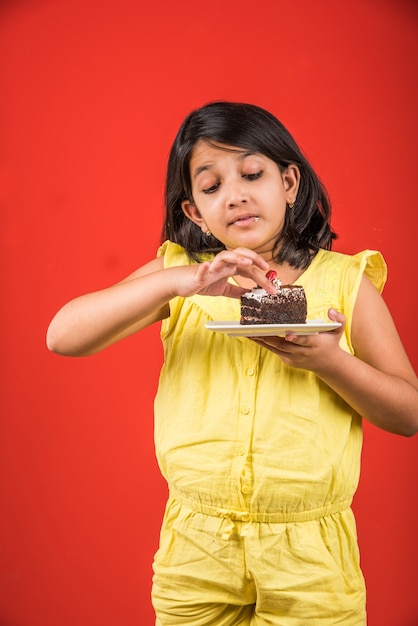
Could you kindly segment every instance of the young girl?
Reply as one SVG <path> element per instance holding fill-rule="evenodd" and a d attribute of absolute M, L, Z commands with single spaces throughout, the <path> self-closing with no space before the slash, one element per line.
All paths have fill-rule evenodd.
<path fill-rule="evenodd" d="M 386 266 L 379 252 L 364 251 L 352 256 L 330 251 L 334 234 L 329 224 L 330 206 L 325 189 L 289 133 L 274 116 L 257 106 L 217 101 L 192 112 L 183 122 L 172 148 L 168 164 L 164 242 L 156 258 L 116 285 L 72 300 L 57 313 L 48 330 L 47 343 L 52 351 L 69 356 L 89 355 L 153 323 L 161 321 L 165 358 L 155 404 L 155 439 L 158 462 L 171 490 L 154 564 L 153 599 L 158 625 L 199 626 L 260 625 L 325 626 L 365 624 L 365 587 L 359 564 L 355 524 L 350 506 L 358 482 L 362 434 L 362 417 L 387 431 L 409 436 L 418 430 L 418 383 L 381 294 L 386 277 Z M 258 338 L 232 337 L 206 329 L 206 320 L 240 320 L 240 294 L 257 285 L 274 292 L 265 272 L 274 268 L 282 282 L 303 284 L 308 297 L 308 318 L 341 322 L 340 328 L 314 335 Z"/>

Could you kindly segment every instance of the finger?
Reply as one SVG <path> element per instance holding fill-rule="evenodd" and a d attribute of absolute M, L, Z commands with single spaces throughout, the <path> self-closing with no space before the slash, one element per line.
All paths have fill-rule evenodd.
<path fill-rule="evenodd" d="M 345 323 L 346 319 L 344 314 L 334 309 L 335 308 L 330 308 L 328 311 L 328 316 L 331 321 L 333 321 L 341 323 Z"/>
<path fill-rule="evenodd" d="M 252 275 L 253 280 L 262 288 L 269 293 L 273 295 L 277 294 L 277 288 L 266 276 L 264 270 L 262 271 L 257 268 L 254 268 Z"/>
<path fill-rule="evenodd" d="M 286 342 L 294 344 L 297 344 L 297 340 L 298 336 L 293 334 L 286 334 L 284 338 Z"/>
<path fill-rule="evenodd" d="M 263 336 L 263 338 L 251 338 L 257 343 L 263 347 L 272 348 L 279 350 L 285 347 L 283 341 L 280 341 L 280 338 L 273 336 L 274 337 Z"/>
<path fill-rule="evenodd" d="M 253 251 L 246 248 L 237 248 L 233 251 L 240 255 L 251 259 L 253 264 L 258 267 L 265 272 L 265 271 L 269 269 L 269 265 L 260 255 Z"/>
<path fill-rule="evenodd" d="M 253 260 L 247 256 L 230 251 L 226 252 L 222 252 L 218 255 L 215 258 L 211 263 L 212 271 L 217 271 L 221 268 L 226 268 L 233 274 L 236 270 L 238 266 L 245 266 L 249 267 L 253 264 Z"/>
<path fill-rule="evenodd" d="M 195 275 L 197 280 L 203 282 L 205 279 L 210 270 L 210 265 L 212 265 L 208 262 L 204 262 L 200 264 L 199 264 Z"/>
<path fill-rule="evenodd" d="M 261 347 L 270 351 L 280 357 L 285 355 L 284 351 L 283 351 L 275 345 L 271 345 L 264 341 L 256 337 L 251 337 L 249 338 Z"/>
<path fill-rule="evenodd" d="M 341 325 L 341 327 L 336 329 L 332 331 L 329 331 L 335 334 L 343 334 L 345 330 L 346 322 L 346 318 L 344 314 L 332 308 L 331 307 L 328 311 L 328 316 L 331 321 L 339 322 Z"/>

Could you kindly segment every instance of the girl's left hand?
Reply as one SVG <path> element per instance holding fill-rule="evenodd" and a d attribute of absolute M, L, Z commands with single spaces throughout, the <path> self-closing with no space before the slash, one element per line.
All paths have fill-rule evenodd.
<path fill-rule="evenodd" d="M 301 336 L 289 333 L 285 337 L 269 336 L 252 338 L 257 344 L 270 350 L 279 356 L 286 365 L 297 368 L 309 370 L 314 372 L 318 369 L 320 371 L 325 363 L 329 362 L 330 358 L 340 350 L 339 343 L 341 337 L 345 329 L 346 319 L 343 314 L 332 309 L 329 309 L 328 314 L 330 321 L 341 322 L 341 327 L 334 330 L 319 333 L 311 335 L 305 335 Z"/>

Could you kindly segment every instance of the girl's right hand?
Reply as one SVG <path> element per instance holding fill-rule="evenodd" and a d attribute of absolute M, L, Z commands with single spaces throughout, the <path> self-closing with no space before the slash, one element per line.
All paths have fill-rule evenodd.
<path fill-rule="evenodd" d="M 187 267 L 187 273 L 184 268 L 178 273 L 173 285 L 176 296 L 187 297 L 195 294 L 217 296 L 225 296 L 238 298 L 249 289 L 231 284 L 228 279 L 234 276 L 240 276 L 249 279 L 270 293 L 274 293 L 277 291 L 265 275 L 270 266 L 261 256 L 246 248 L 238 248 L 234 250 L 226 250 L 221 252 L 210 262 L 205 262 Z"/>
<path fill-rule="evenodd" d="M 164 269 L 163 258 L 159 257 L 139 269 L 122 281 L 110 287 L 75 298 L 61 308 L 51 322 L 47 332 L 47 345 L 51 351 L 70 356 L 83 356 L 95 353 L 153 323 L 161 320 L 169 315 L 169 301 L 176 296 L 186 297 L 197 294 L 218 296 L 222 295 L 238 298 L 247 290 L 228 282 L 229 277 L 238 275 L 250 279 L 271 292 L 272 285 L 265 276 L 268 265 L 260 256 L 249 250 L 243 248 L 232 251 L 224 251 L 218 254 L 213 261 L 185 266 L 172 267 Z"/>

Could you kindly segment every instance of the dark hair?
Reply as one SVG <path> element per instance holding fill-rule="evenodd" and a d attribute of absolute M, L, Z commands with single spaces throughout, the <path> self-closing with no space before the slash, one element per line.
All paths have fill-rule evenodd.
<path fill-rule="evenodd" d="M 319 248 L 331 249 L 333 241 L 337 236 L 330 226 L 331 205 L 325 188 L 291 135 L 279 120 L 269 112 L 255 105 L 222 101 L 210 103 L 190 113 L 181 125 L 170 152 L 168 163 L 165 192 L 166 214 L 162 237 L 182 245 L 192 259 L 199 261 L 203 252 L 218 253 L 226 247 L 212 235 L 206 236 L 198 226 L 185 216 L 181 204 L 186 199 L 193 201 L 189 166 L 195 144 L 201 139 L 258 152 L 274 161 L 283 173 L 291 163 L 297 165 L 301 174 L 297 197 L 293 209 L 287 205 L 283 229 L 275 245 L 275 262 L 286 262 L 297 268 L 306 268 Z"/>

